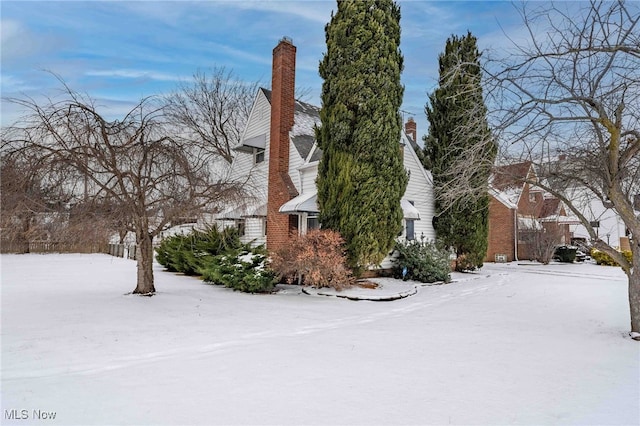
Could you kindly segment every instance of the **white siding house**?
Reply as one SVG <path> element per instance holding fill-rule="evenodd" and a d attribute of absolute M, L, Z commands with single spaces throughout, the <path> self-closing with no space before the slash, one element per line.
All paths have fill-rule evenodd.
<path fill-rule="evenodd" d="M 255 241 L 258 245 L 265 242 L 265 226 L 268 183 L 270 91 L 261 88 L 257 94 L 241 143 L 235 149 L 236 153 L 232 166 L 232 175 L 236 180 L 246 178 L 248 188 L 252 196 L 242 206 L 236 206 L 220 215 L 220 219 L 226 219 L 225 225 L 240 224 L 244 229 L 243 241 Z M 314 132 L 314 125 L 319 123 L 319 108 L 296 100 L 295 123 L 290 134 L 290 150 L 289 175 L 300 195 L 281 207 L 280 211 L 284 214 L 295 214 L 299 216 L 299 233 L 304 234 L 310 226 L 315 226 L 318 211 L 316 203 L 316 181 L 319 161 L 322 154 L 315 141 Z M 403 238 L 407 237 L 408 226 L 410 239 L 423 237 L 428 240 L 435 240 L 435 232 L 432 225 L 434 210 L 433 191 L 431 174 L 422 165 L 407 134 L 402 131 L 400 143 L 403 147 L 403 158 L 406 169 L 409 173 L 409 180 L 403 201 L 403 209 L 405 213 Z"/>
<path fill-rule="evenodd" d="M 274 51 L 273 87 L 279 87 L 277 94 L 265 89 L 258 90 L 248 121 L 240 142 L 234 149 L 236 154 L 232 164 L 232 176 L 237 180 L 246 180 L 247 192 L 252 195 L 240 205 L 232 206 L 217 217 L 224 225 L 233 224 L 242 230 L 242 239 L 247 242 L 253 241 L 257 244 L 264 244 L 275 227 L 269 228 L 267 217 L 277 219 L 290 214 L 289 229 L 304 235 L 309 229 L 321 226 L 318 221 L 316 178 L 322 153 L 315 140 L 315 126 L 320 124 L 319 108 L 293 99 L 293 77 L 287 77 L 295 74 L 295 47 L 285 44 L 291 42 L 285 39 Z M 431 174 L 423 167 L 414 150 L 416 133 L 414 121 L 410 120 L 398 143 L 403 147 L 405 169 L 409 172 L 409 182 L 401 204 L 404 212 L 404 231 L 399 238 L 435 240 L 435 233 L 432 223 L 434 211 L 434 200 Z M 275 181 L 288 183 L 287 191 L 290 195 L 273 210 L 269 204 L 274 202 L 269 193 L 269 183 Z M 276 137 L 282 122 L 287 123 L 288 137 L 285 131 L 272 146 L 270 139 Z M 270 161 L 277 161 L 272 167 L 285 167 L 276 171 L 276 178 L 271 179 Z M 288 158 L 271 158 L 274 152 L 281 152 L 285 157 L 288 147 Z M 291 55 L 283 61 L 280 56 L 276 67 L 276 55 Z M 284 53 L 276 52 L 285 43 Z M 382 267 L 390 266 L 389 262 L 384 262 Z M 283 71 L 283 62 L 289 67 Z M 282 197 L 282 189 L 277 196 Z M 282 179 L 283 172 L 287 177 Z"/>

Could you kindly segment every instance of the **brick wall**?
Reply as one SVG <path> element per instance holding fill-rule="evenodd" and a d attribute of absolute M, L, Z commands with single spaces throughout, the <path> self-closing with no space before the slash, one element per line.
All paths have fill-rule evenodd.
<path fill-rule="evenodd" d="M 509 208 L 493 197 L 490 197 L 489 210 L 489 230 L 487 256 L 485 260 L 489 262 L 495 261 L 495 254 L 507 254 L 507 261 L 511 261 L 515 260 L 514 255 L 514 237 L 515 239 L 514 219 L 515 211 Z"/>
<path fill-rule="evenodd" d="M 417 142 L 417 127 L 416 123 L 412 117 L 411 116 L 405 124 L 405 132 L 408 136 L 412 138 L 414 142 Z"/>
<path fill-rule="evenodd" d="M 269 250 L 274 250 L 286 244 L 291 234 L 296 232 L 297 222 L 296 216 L 291 216 L 278 212 L 281 205 L 298 195 L 297 191 L 289 175 L 289 133 L 294 123 L 295 93 L 295 70 L 296 48 L 289 39 L 283 38 L 273 50 L 271 108 L 269 160 L 267 214 L 267 246 Z"/>
<path fill-rule="evenodd" d="M 532 190 L 531 185 L 525 182 L 518 204 L 518 210 L 520 214 L 524 216 L 539 217 L 542 209 L 544 200 L 543 197 L 543 193 L 540 191 Z"/>

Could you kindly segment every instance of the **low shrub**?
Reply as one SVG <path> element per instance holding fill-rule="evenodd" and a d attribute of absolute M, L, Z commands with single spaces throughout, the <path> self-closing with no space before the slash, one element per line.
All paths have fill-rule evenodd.
<path fill-rule="evenodd" d="M 475 256 L 471 256 L 468 254 L 462 254 L 456 258 L 453 262 L 450 262 L 450 268 L 458 272 L 466 272 L 473 271 L 483 266 L 482 259 L 474 259 Z"/>
<path fill-rule="evenodd" d="M 617 262 L 608 254 L 606 252 L 595 249 L 591 249 L 591 257 L 595 260 L 598 265 L 615 266 L 619 266 Z M 624 257 L 630 262 L 632 262 L 632 252 L 629 250 L 621 252 Z"/>
<path fill-rule="evenodd" d="M 446 282 L 450 282 L 450 265 L 449 254 L 447 251 L 438 249 L 434 243 L 423 240 L 413 240 L 404 242 L 397 242 L 395 246 L 396 255 L 394 259 L 393 273 L 395 277 L 407 280 L 413 280 L 428 283 L 440 281 Z"/>
<path fill-rule="evenodd" d="M 253 249 L 245 247 L 242 249 L 233 251 L 213 257 L 208 264 L 200 268 L 199 271 L 204 281 L 213 284 L 221 285 L 239 291 L 253 293 L 262 293 L 272 291 L 277 281 L 275 273 L 267 267 L 265 250 L 261 247 Z"/>
<path fill-rule="evenodd" d="M 183 235 L 175 235 L 163 239 L 160 244 L 156 249 L 156 260 L 170 272 L 178 272 L 173 260 L 175 252 L 179 251 L 184 244 L 183 240 L 187 237 Z"/>
<path fill-rule="evenodd" d="M 244 246 L 240 241 L 238 231 L 233 228 L 226 228 L 221 231 L 214 227 L 204 231 L 199 231 L 195 230 L 189 234 L 185 235 L 176 235 L 163 239 L 156 251 L 156 260 L 168 270 L 174 272 L 180 272 L 186 275 L 197 275 L 200 268 L 209 263 L 213 257 L 224 253 L 230 250 L 236 250 Z"/>
<path fill-rule="evenodd" d="M 183 273 L 187 275 L 201 275 L 203 280 L 209 283 L 218 284 L 240 291 L 254 293 L 271 291 L 276 284 L 275 273 L 266 267 L 266 251 L 263 247 L 251 248 L 249 244 L 241 243 L 237 229 L 227 228 L 221 231 L 213 227 L 205 231 L 194 231 L 186 235 L 175 235 L 164 239 L 156 250 L 156 260 L 170 271 Z"/>
<path fill-rule="evenodd" d="M 280 280 L 290 283 L 295 282 L 316 287 L 330 287 L 340 290 L 353 284 L 354 280 L 352 272 L 347 265 L 345 243 L 339 233 L 331 230 L 314 230 L 296 238 L 284 247 L 272 253 L 271 262 L 271 267 L 275 272 Z"/>

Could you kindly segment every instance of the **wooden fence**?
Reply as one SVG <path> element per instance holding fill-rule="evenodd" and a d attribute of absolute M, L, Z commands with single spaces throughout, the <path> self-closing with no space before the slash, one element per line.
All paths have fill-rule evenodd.
<path fill-rule="evenodd" d="M 106 245 L 102 244 L 76 243 L 65 242 L 45 241 L 17 242 L 13 241 L 2 241 L 0 244 L 0 252 L 3 253 L 105 253 L 107 249 Z"/>
<path fill-rule="evenodd" d="M 109 244 L 108 247 L 107 253 L 113 256 L 126 258 L 136 260 L 137 249 L 137 245 L 115 244 Z"/>
<path fill-rule="evenodd" d="M 2 241 L 0 244 L 0 253 L 17 253 L 21 254 L 28 253 L 106 253 L 113 256 L 126 258 L 136 260 L 137 250 L 137 246 L 128 244 L 97 244 L 77 243 L 42 241 L 21 242 L 9 241 Z"/>

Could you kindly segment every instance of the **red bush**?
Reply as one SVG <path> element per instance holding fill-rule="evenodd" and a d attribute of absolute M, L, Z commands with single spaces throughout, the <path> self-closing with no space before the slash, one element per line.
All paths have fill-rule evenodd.
<path fill-rule="evenodd" d="M 295 282 L 316 287 L 330 287 L 340 290 L 351 285 L 355 281 L 347 265 L 343 238 L 337 232 L 330 230 L 313 230 L 302 236 L 297 237 L 286 246 L 272 253 L 270 266 L 278 275 L 280 279 L 290 283 Z"/>

